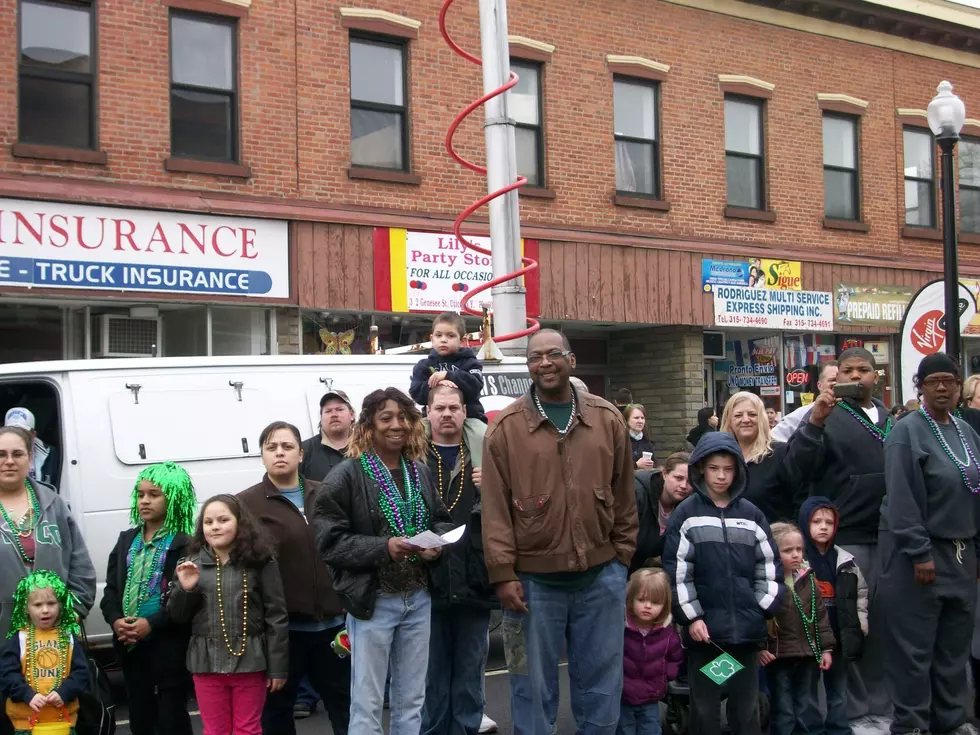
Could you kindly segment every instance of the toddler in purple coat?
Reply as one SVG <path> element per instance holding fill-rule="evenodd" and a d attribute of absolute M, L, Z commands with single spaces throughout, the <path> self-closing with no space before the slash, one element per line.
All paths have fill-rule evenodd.
<path fill-rule="evenodd" d="M 624 669 L 621 714 L 616 735 L 661 735 L 659 703 L 666 695 L 668 681 L 677 679 L 684 655 L 679 637 L 671 623 L 671 586 L 667 574 L 659 569 L 640 569 L 631 576 L 627 590 L 626 626 L 624 638 Z"/>

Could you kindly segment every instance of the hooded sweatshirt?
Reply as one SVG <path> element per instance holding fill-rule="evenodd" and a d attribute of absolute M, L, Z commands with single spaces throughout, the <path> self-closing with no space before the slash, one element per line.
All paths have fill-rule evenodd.
<path fill-rule="evenodd" d="M 410 388 L 410 395 L 420 406 L 427 406 L 429 393 L 428 381 L 433 374 L 440 372 L 447 372 L 446 379 L 456 384 L 463 395 L 468 418 L 478 419 L 486 423 L 487 419 L 480 398 L 484 385 L 481 363 L 472 349 L 460 348 L 457 352 L 443 356 L 433 349 L 428 356 L 417 363 L 413 370 Z"/>
<path fill-rule="evenodd" d="M 756 506 L 742 497 L 747 484 L 748 471 L 736 439 L 725 431 L 703 435 L 691 457 L 689 473 L 695 492 L 675 509 L 668 522 L 662 565 L 672 581 L 675 619 L 685 626 L 703 619 L 714 642 L 730 645 L 747 644 L 765 645 L 767 637 L 766 619 L 778 611 L 784 593 L 782 564 L 766 518 Z M 735 458 L 736 472 L 729 493 L 729 504 L 721 509 L 709 497 L 701 462 L 714 454 L 727 454 Z"/>
<path fill-rule="evenodd" d="M 852 555 L 835 544 L 839 514 L 836 506 L 828 497 L 814 496 L 804 501 L 800 511 L 799 526 L 804 542 L 805 555 L 810 568 L 815 575 L 820 593 L 823 598 L 835 639 L 843 649 L 846 657 L 852 661 L 860 657 L 864 636 L 867 632 L 868 592 L 866 582 Z M 834 534 L 828 543 L 827 551 L 823 553 L 818 549 L 811 536 L 810 525 L 814 513 L 822 509 L 828 509 L 833 512 L 835 519 Z"/>

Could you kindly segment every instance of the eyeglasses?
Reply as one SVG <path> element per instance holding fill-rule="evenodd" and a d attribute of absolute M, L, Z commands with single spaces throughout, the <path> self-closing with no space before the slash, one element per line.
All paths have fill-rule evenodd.
<path fill-rule="evenodd" d="M 532 353 L 527 357 L 526 364 L 530 366 L 537 365 L 541 363 L 546 357 L 550 363 L 551 362 L 566 358 L 573 353 L 570 351 L 564 351 L 555 349 L 543 354 L 537 353 Z"/>
<path fill-rule="evenodd" d="M 958 378 L 954 377 L 929 377 L 922 381 L 922 385 L 929 388 L 935 388 L 941 386 L 946 386 L 955 387 L 958 382 Z"/>

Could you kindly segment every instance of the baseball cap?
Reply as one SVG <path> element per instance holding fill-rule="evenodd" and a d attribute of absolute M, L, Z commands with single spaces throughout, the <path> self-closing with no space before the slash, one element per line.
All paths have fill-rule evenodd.
<path fill-rule="evenodd" d="M 28 431 L 34 431 L 35 427 L 35 417 L 31 411 L 22 407 L 15 407 L 8 410 L 5 416 L 4 425 L 24 429 Z"/>
<path fill-rule="evenodd" d="M 354 410 L 350 400 L 345 392 L 340 390 L 331 390 L 323 395 L 320 401 L 320 407 L 322 411 L 324 406 L 330 399 L 335 398 L 343 401 L 353 412 Z"/>

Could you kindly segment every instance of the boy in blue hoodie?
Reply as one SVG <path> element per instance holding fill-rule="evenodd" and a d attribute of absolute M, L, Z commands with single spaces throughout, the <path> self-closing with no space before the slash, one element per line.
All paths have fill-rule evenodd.
<path fill-rule="evenodd" d="M 833 663 L 830 669 L 822 674 L 827 703 L 825 725 L 826 735 L 850 735 L 852 729 L 847 716 L 847 662 L 860 659 L 864 638 L 868 629 L 868 589 L 865 579 L 852 554 L 834 543 L 839 522 L 838 509 L 831 499 L 820 496 L 808 497 L 801 507 L 799 527 L 803 536 L 806 559 L 816 578 L 819 590 L 824 600 L 837 645 L 833 652 Z"/>
<path fill-rule="evenodd" d="M 691 692 L 691 735 L 716 735 L 721 732 L 720 709 L 723 688 L 728 691 L 728 720 L 733 733 L 744 735 L 760 734 L 758 699 L 758 654 L 767 644 L 766 618 L 774 615 L 781 605 L 783 571 L 780 556 L 763 513 L 742 495 L 746 487 L 748 471 L 737 440 L 725 431 L 704 435 L 690 458 L 689 473 L 695 492 L 675 509 L 668 523 L 662 564 L 671 580 L 674 593 L 673 616 L 685 629 Z M 720 687 L 699 669 L 720 655 L 721 648 L 744 666 Z"/>

